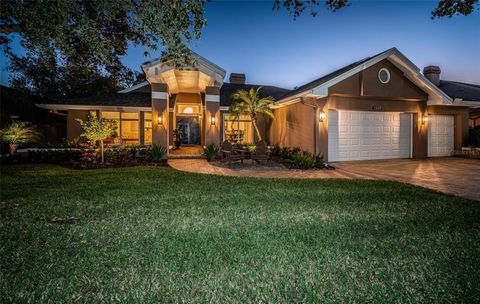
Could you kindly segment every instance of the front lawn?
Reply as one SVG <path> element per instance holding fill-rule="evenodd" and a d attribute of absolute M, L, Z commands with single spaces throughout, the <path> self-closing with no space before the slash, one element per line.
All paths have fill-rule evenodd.
<path fill-rule="evenodd" d="M 77 171 L 51 165 L 19 165 L 2 167 L 1 172 L 0 232 L 0 302 L 154 302 L 365 302 L 480 302 L 480 204 L 475 202 L 400 183 L 357 180 L 304 180 L 233 178 L 191 174 L 160 167 L 141 167 Z"/>

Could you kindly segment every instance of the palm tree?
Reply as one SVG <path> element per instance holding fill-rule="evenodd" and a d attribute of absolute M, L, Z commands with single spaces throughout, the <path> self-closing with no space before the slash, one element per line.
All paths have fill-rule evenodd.
<path fill-rule="evenodd" d="M 262 114 L 273 119 L 274 119 L 274 115 L 271 107 L 274 103 L 274 98 L 271 96 L 261 98 L 259 93 L 262 88 L 263 87 L 259 87 L 255 90 L 252 88 L 248 91 L 242 89 L 236 92 L 231 96 L 232 102 L 229 108 L 229 113 L 237 118 L 241 115 L 246 115 L 250 116 L 251 121 L 255 129 L 258 140 L 259 141 L 263 140 L 257 125 L 258 114 Z"/>
<path fill-rule="evenodd" d="M 11 155 L 15 154 L 18 146 L 27 143 L 36 141 L 39 137 L 39 133 L 32 127 L 27 122 L 21 122 L 13 121 L 7 128 L 0 130 L 0 136 L 3 141 L 9 144 L 9 149 Z"/>

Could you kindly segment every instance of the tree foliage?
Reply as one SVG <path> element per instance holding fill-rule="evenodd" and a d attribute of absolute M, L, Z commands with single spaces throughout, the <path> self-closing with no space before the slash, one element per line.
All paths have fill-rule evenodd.
<path fill-rule="evenodd" d="M 79 64 L 84 60 L 106 66 L 121 66 L 121 56 L 125 55 L 129 45 L 142 45 L 151 50 L 157 50 L 159 45 L 163 45 L 165 49 L 162 54 L 166 59 L 170 59 L 179 64 L 189 60 L 190 51 L 186 45 L 194 38 L 199 38 L 206 21 L 203 17 L 205 0 L 95 0 L 38 0 L 34 1 L 20 0 L 1 0 L 0 5 L 0 29 L 3 45 L 7 45 L 11 33 L 18 33 L 22 39 L 22 46 L 28 50 L 59 57 L 71 63 Z"/>
<path fill-rule="evenodd" d="M 101 152 L 102 164 L 104 161 L 104 146 L 103 142 L 106 138 L 113 137 L 117 136 L 116 131 L 117 124 L 116 121 L 98 117 L 90 116 L 86 122 L 82 121 L 81 119 L 77 119 L 77 121 L 83 129 L 81 136 L 87 139 L 89 142 L 94 144 L 98 141 L 100 141 Z"/>
<path fill-rule="evenodd" d="M 290 14 L 294 20 L 304 13 L 305 9 L 309 9 L 310 15 L 315 16 L 318 14 L 317 9 L 320 3 L 324 2 L 328 9 L 334 12 L 350 5 L 350 0 L 323 0 L 325 1 L 317 0 L 275 0 L 273 8 L 274 10 L 278 10 L 284 7 Z M 441 0 L 435 9 L 432 13 L 432 18 L 447 17 L 452 17 L 456 15 L 469 15 L 475 10 L 479 0 Z"/>
<path fill-rule="evenodd" d="M 12 87 L 24 90 L 34 95 L 43 97 L 49 99 L 64 99 L 98 95 L 116 92 L 124 88 L 129 87 L 145 79 L 143 74 L 122 66 L 109 69 L 109 72 L 99 69 L 99 67 L 94 65 L 61 65 L 53 58 L 31 54 L 29 56 L 19 57 L 13 54 L 8 68 L 10 72 L 10 83 Z"/>
<path fill-rule="evenodd" d="M 98 141 L 102 141 L 109 137 L 116 136 L 116 128 L 117 126 L 116 121 L 104 118 L 97 117 L 91 116 L 85 122 L 78 118 L 77 121 L 81 126 L 83 131 L 81 135 L 82 137 L 86 138 L 89 142 L 94 143 Z"/>
<path fill-rule="evenodd" d="M 5 142 L 9 144 L 19 145 L 24 144 L 38 140 L 39 134 L 29 123 L 23 122 L 13 121 L 9 126 L 4 129 L 0 130 L 1 139 Z"/>
<path fill-rule="evenodd" d="M 262 114 L 273 119 L 274 119 L 274 115 L 271 107 L 274 103 L 274 98 L 271 96 L 261 98 L 259 93 L 262 87 L 258 87 L 255 91 L 252 87 L 249 91 L 243 90 L 239 90 L 231 95 L 232 102 L 229 108 L 229 112 L 233 115 L 238 117 L 240 115 L 249 115 L 257 135 L 258 141 L 261 141 L 262 139 L 260 132 L 257 125 L 258 115 Z"/>

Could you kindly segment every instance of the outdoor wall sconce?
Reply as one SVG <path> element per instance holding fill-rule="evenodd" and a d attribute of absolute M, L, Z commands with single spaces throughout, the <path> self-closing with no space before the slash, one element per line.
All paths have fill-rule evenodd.
<path fill-rule="evenodd" d="M 319 121 L 322 122 L 324 121 L 326 117 L 326 113 L 324 111 L 320 111 L 319 114 Z"/>
<path fill-rule="evenodd" d="M 163 125 L 164 122 L 163 115 L 159 115 L 157 120 L 159 125 Z"/>
<path fill-rule="evenodd" d="M 428 119 L 427 115 L 422 115 L 421 120 L 421 124 L 424 125 L 427 123 Z"/>
<path fill-rule="evenodd" d="M 211 125 L 214 126 L 216 125 L 216 120 L 215 116 L 211 116 L 210 121 Z"/>

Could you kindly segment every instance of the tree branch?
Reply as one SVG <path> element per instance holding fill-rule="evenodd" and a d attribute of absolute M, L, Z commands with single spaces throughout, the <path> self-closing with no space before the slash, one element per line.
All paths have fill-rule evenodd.
<path fill-rule="evenodd" d="M 22 25 L 18 24 L 4 24 L 0 25 L 0 33 L 5 34 L 9 34 L 13 33 L 22 32 L 23 28 Z"/>

